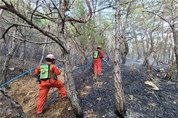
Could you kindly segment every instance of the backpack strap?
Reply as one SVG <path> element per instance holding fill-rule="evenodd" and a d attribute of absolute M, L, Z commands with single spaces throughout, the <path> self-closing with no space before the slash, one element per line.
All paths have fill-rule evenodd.
<path fill-rule="evenodd" d="M 56 75 L 52 69 L 54 65 L 52 63 L 50 66 L 50 77 L 51 77 L 56 80 L 57 80 L 57 76 Z"/>

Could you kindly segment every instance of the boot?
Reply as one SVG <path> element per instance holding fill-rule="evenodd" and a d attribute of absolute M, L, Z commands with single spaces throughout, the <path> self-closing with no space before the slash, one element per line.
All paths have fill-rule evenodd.
<path fill-rule="evenodd" d="M 97 73 L 94 73 L 94 75 L 93 79 L 96 80 L 97 78 Z"/>
<path fill-rule="evenodd" d="M 38 118 L 39 118 L 43 117 L 43 113 L 39 113 L 41 114 L 38 114 Z"/>

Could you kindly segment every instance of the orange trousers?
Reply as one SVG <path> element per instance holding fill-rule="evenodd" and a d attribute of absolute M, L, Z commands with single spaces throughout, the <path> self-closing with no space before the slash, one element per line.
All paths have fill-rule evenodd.
<path fill-rule="evenodd" d="M 96 75 L 101 75 L 102 69 L 102 63 L 101 59 L 94 59 L 93 62 L 94 73 L 98 74 Z"/>
<path fill-rule="evenodd" d="M 49 80 L 43 81 L 41 81 L 39 92 L 39 96 L 38 98 L 36 111 L 38 115 L 39 114 L 42 113 L 44 109 L 46 100 L 47 99 L 47 95 L 51 87 L 55 87 L 58 88 L 62 98 L 66 97 L 66 89 L 64 85 L 60 80 L 50 79 Z"/>

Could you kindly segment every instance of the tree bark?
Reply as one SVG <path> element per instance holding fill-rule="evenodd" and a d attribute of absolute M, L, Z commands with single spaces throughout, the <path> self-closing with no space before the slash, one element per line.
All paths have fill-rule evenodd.
<path fill-rule="evenodd" d="M 82 116 L 83 114 L 83 112 L 80 106 L 77 94 L 74 80 L 72 76 L 72 72 L 70 66 L 70 55 L 64 52 L 63 53 L 63 60 L 65 61 L 64 66 L 64 73 L 65 81 L 67 81 L 66 84 L 67 90 L 67 94 L 71 102 L 72 107 L 74 112 L 76 116 Z M 69 1 L 68 0 L 65 0 L 63 4 L 62 3 L 59 7 L 59 11 L 61 11 L 59 16 L 61 20 L 59 20 L 58 27 L 59 36 L 58 36 L 64 43 L 65 41 L 65 46 L 67 51 L 71 50 L 69 48 L 69 41 L 66 35 L 67 35 L 65 30 L 65 13 L 67 9 L 68 6 L 65 5 L 69 4 Z M 63 6 L 61 7 L 60 7 L 61 5 Z"/>
<path fill-rule="evenodd" d="M 164 78 L 165 79 L 170 79 L 173 75 L 177 66 L 176 62 L 173 62 L 171 67 L 168 72 Z"/>
<path fill-rule="evenodd" d="M 134 35 L 136 48 L 137 54 L 137 59 L 135 60 L 137 60 L 141 59 L 141 55 L 140 50 L 138 43 L 138 37 L 137 39 L 136 29 L 134 25 L 132 23 L 131 25 L 132 27 L 132 31 Z"/>
<path fill-rule="evenodd" d="M 125 38 L 123 40 L 123 46 L 124 44 L 123 48 L 124 46 L 124 51 L 121 51 L 122 63 L 122 64 L 126 64 L 126 58 L 129 51 L 128 43 L 127 42 Z"/>
<path fill-rule="evenodd" d="M 121 38 L 120 29 L 120 15 L 121 17 L 120 10 L 120 1 L 118 0 L 116 1 L 116 5 L 117 9 L 116 7 L 115 21 L 116 19 L 115 24 L 116 22 L 115 27 L 115 44 L 114 48 L 115 46 L 114 53 L 114 77 L 115 93 L 116 103 L 117 101 L 116 106 L 117 110 L 116 110 L 118 114 L 123 116 L 125 112 L 126 108 L 125 110 L 125 98 L 122 86 L 121 72 L 120 65 L 120 43 L 119 38 Z"/>
<path fill-rule="evenodd" d="M 174 50 L 176 59 L 176 63 L 177 67 L 176 66 L 177 70 L 177 78 L 178 76 L 178 32 L 174 30 L 176 29 L 172 28 L 174 40 L 174 45 L 175 43 L 174 48 Z"/>
<path fill-rule="evenodd" d="M 146 71 L 148 75 L 151 80 L 154 80 L 154 76 L 152 74 L 151 70 L 152 66 L 151 68 L 149 61 L 149 58 L 151 54 L 154 50 L 154 43 L 153 39 L 152 34 L 154 30 L 153 30 L 149 32 L 149 39 L 147 36 L 147 41 L 150 40 L 150 49 L 148 45 L 149 43 L 148 41 L 147 44 L 147 49 L 148 51 L 147 52 L 145 51 L 144 50 L 145 54 L 145 59 L 143 64 L 141 65 L 145 64 L 146 68 Z"/>

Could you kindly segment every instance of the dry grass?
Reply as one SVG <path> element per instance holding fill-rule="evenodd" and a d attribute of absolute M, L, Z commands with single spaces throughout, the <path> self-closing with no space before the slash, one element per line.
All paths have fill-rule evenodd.
<path fill-rule="evenodd" d="M 29 76 L 18 79 L 10 84 L 9 85 L 11 89 L 9 91 L 9 95 L 22 106 L 25 113 L 26 113 L 28 117 L 32 118 L 36 118 L 36 105 L 38 97 L 39 91 L 39 85 L 36 78 L 33 78 Z M 56 117 L 61 118 L 59 117 L 62 112 L 63 112 L 67 105 L 69 108 L 69 101 L 62 101 L 59 94 L 57 89 L 56 88 L 52 89 L 51 88 L 48 94 L 48 100 L 46 101 L 50 101 L 53 96 L 54 98 L 53 94 L 54 90 L 56 92 L 56 97 L 54 102 L 50 104 L 45 106 L 46 111 L 44 115 L 44 117 L 49 118 Z M 61 80 L 65 79 L 64 78 L 62 75 L 58 77 Z M 62 118 L 62 115 L 61 117 Z"/>

